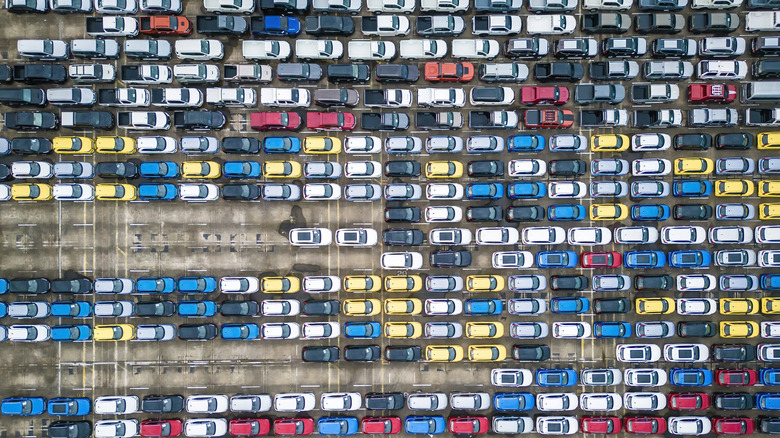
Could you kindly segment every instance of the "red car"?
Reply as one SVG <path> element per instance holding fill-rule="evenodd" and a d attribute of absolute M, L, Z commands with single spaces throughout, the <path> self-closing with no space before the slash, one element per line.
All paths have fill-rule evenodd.
<path fill-rule="evenodd" d="M 181 16 L 177 16 L 161 15 L 159 16 L 149 16 L 139 17 L 139 31 L 141 34 L 154 35 L 174 35 L 187 36 L 192 33 L 192 24 L 188 18 Z"/>
<path fill-rule="evenodd" d="M 524 123 L 527 128 L 566 128 L 571 127 L 574 121 L 574 115 L 571 110 L 565 109 L 567 110 L 525 110 Z"/>
<path fill-rule="evenodd" d="M 250 114 L 250 125 L 252 129 L 259 130 L 297 130 L 301 125 L 301 118 L 296 112 L 255 112 Z"/>
<path fill-rule="evenodd" d="M 520 91 L 521 97 L 521 103 L 530 105 L 543 104 L 563 105 L 569 100 L 569 91 L 567 87 L 551 86 L 523 86 Z"/>
<path fill-rule="evenodd" d="M 229 421 L 229 431 L 231 435 L 238 436 L 256 436 L 267 435 L 270 431 L 271 424 L 269 419 L 260 418 L 258 419 L 233 419 Z"/>
<path fill-rule="evenodd" d="M 426 62 L 424 66 L 424 74 L 425 80 L 433 82 L 468 82 L 473 79 L 475 70 L 473 64 L 469 62 L 446 63 L 440 62 Z"/>
<path fill-rule="evenodd" d="M 448 428 L 451 433 L 456 434 L 462 434 L 469 435 L 486 433 L 488 430 L 488 419 L 485 417 L 450 417 L 448 423 Z"/>
<path fill-rule="evenodd" d="M 704 410 L 710 407 L 710 398 L 708 394 L 704 393 L 670 393 L 668 396 L 668 404 L 671 409 L 686 411 Z"/>
<path fill-rule="evenodd" d="M 610 434 L 616 434 L 621 432 L 622 427 L 621 422 L 619 417 L 581 417 L 581 428 L 582 432 L 587 433 Z"/>
<path fill-rule="evenodd" d="M 621 266 L 622 262 L 622 257 L 621 253 L 613 251 L 608 252 L 586 252 L 581 254 L 581 264 L 583 268 L 613 268 Z"/>
<path fill-rule="evenodd" d="M 662 417 L 624 417 L 623 420 L 624 428 L 627 433 L 640 434 L 664 434 L 667 429 L 667 425 L 666 420 Z"/>
<path fill-rule="evenodd" d="M 755 429 L 755 424 L 753 419 L 745 417 L 733 417 L 729 418 L 716 418 L 713 423 L 714 430 L 717 434 L 728 435 L 743 435 L 752 434 Z"/>
<path fill-rule="evenodd" d="M 736 369 L 732 370 L 724 369 L 718 369 L 715 374 L 715 380 L 718 385 L 725 386 L 751 386 L 756 384 L 758 379 L 758 374 L 755 370 L 749 369 Z"/>
<path fill-rule="evenodd" d="M 177 419 L 173 419 L 169 420 L 143 420 L 140 425 L 140 435 L 144 437 L 172 437 L 179 436 L 182 432 L 182 421 Z"/>
<path fill-rule="evenodd" d="M 296 436 L 309 435 L 313 433 L 315 427 L 314 420 L 310 418 L 278 418 L 274 420 L 273 426 L 275 435 L 292 436 Z"/>
<path fill-rule="evenodd" d="M 361 422 L 362 433 L 367 434 L 396 434 L 400 432 L 402 427 L 401 419 L 398 417 L 364 417 Z"/>
<path fill-rule="evenodd" d="M 308 129 L 321 130 L 351 131 L 356 127 L 356 118 L 352 113 L 336 112 L 307 112 L 307 119 L 306 124 Z"/>
<path fill-rule="evenodd" d="M 688 100 L 691 102 L 708 102 L 729 103 L 735 101 L 737 94 L 736 86 L 724 84 L 690 84 L 688 87 Z"/>

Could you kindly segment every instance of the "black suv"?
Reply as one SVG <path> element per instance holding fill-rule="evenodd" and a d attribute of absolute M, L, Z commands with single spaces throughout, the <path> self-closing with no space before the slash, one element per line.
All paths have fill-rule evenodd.
<path fill-rule="evenodd" d="M 370 67 L 365 64 L 330 64 L 327 68 L 327 72 L 328 80 L 333 83 L 352 82 L 366 82 L 370 80 Z"/>
<path fill-rule="evenodd" d="M 419 68 L 410 64 L 380 64 L 375 67 L 375 77 L 378 82 L 389 83 L 415 83 L 419 78 Z"/>

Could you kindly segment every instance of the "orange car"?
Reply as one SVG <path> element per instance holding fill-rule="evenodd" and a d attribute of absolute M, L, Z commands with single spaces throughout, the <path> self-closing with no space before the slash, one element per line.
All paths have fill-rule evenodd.
<path fill-rule="evenodd" d="M 473 79 L 475 70 L 473 64 L 469 62 L 459 62 L 455 63 L 443 62 L 427 62 L 424 67 L 425 80 L 433 82 L 467 82 Z"/>

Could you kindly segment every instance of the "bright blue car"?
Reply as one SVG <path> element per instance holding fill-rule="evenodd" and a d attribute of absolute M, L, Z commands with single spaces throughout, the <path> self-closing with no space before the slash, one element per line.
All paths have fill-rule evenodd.
<path fill-rule="evenodd" d="M 171 293 L 176 290 L 176 281 L 170 277 L 139 277 L 136 283 L 136 289 L 137 293 L 142 293 L 165 294 Z"/>
<path fill-rule="evenodd" d="M 282 154 L 299 153 L 301 149 L 301 143 L 299 139 L 295 137 L 289 137 L 286 136 L 282 137 L 265 137 L 263 140 L 263 152 L 269 154 L 274 154 L 278 153 Z"/>
<path fill-rule="evenodd" d="M 671 210 L 669 206 L 661 204 L 637 204 L 632 206 L 630 212 L 632 220 L 637 221 L 663 221 L 669 218 L 671 214 Z"/>
<path fill-rule="evenodd" d="M 704 197 L 708 196 L 712 193 L 713 187 L 711 181 L 699 180 L 677 180 L 679 181 L 674 181 L 672 191 L 673 196 L 678 197 Z"/>
<path fill-rule="evenodd" d="M 380 337 L 382 331 L 381 326 L 378 322 L 372 322 L 345 322 L 343 331 L 346 338 L 359 339 L 368 339 Z"/>
<path fill-rule="evenodd" d="M 498 315 L 502 313 L 503 309 L 503 301 L 498 299 L 466 299 L 464 307 L 464 313 L 468 315 Z"/>
<path fill-rule="evenodd" d="M 91 399 L 87 398 L 53 398 L 48 401 L 47 406 L 47 413 L 52 416 L 82 416 L 89 415 L 91 411 Z"/>
<path fill-rule="evenodd" d="M 780 290 L 780 274 L 762 274 L 760 278 L 760 288 L 763 290 L 767 290 L 771 291 L 776 290 Z"/>
<path fill-rule="evenodd" d="M 61 318 L 85 318 L 92 315 L 92 307 L 91 303 L 84 301 L 58 301 L 51 304 L 51 316 Z"/>
<path fill-rule="evenodd" d="M 500 183 L 495 183 L 482 182 L 478 183 L 471 183 L 467 185 L 466 192 L 467 199 L 479 200 L 500 199 L 504 196 L 504 186 Z"/>
<path fill-rule="evenodd" d="M 780 410 L 780 393 L 760 393 L 756 395 L 756 407 L 761 410 L 771 410 L 773 411 Z"/>
<path fill-rule="evenodd" d="M 320 417 L 317 422 L 317 432 L 321 435 L 336 435 L 340 436 L 357 434 L 359 427 L 358 419 L 354 417 Z"/>
<path fill-rule="evenodd" d="M 179 316 L 186 317 L 209 317 L 215 315 L 217 308 L 215 301 L 183 301 L 179 302 L 179 308 L 178 310 Z"/>
<path fill-rule="evenodd" d="M 780 385 L 780 368 L 763 368 L 760 372 L 760 383 L 767 385 L 771 385 L 773 386 Z"/>
<path fill-rule="evenodd" d="M 259 23 L 252 19 L 251 34 L 258 36 L 295 36 L 299 34 L 301 30 L 301 23 L 299 19 L 294 17 L 267 15 L 263 17 L 262 21 Z"/>
<path fill-rule="evenodd" d="M 254 323 L 230 323 L 221 325 L 221 337 L 225 340 L 251 340 L 259 338 L 259 326 Z"/>
<path fill-rule="evenodd" d="M 178 197 L 178 188 L 173 184 L 166 183 L 164 184 L 144 183 L 138 185 L 138 195 L 140 200 L 176 200 Z"/>
<path fill-rule="evenodd" d="M 508 197 L 511 199 L 528 199 L 541 198 L 545 196 L 547 192 L 545 184 L 541 182 L 523 181 L 518 182 L 513 182 L 508 185 Z"/>
<path fill-rule="evenodd" d="M 535 405 L 535 399 L 533 394 L 529 393 L 496 393 L 493 397 L 493 402 L 494 408 L 498 411 L 525 411 L 533 409 Z"/>
<path fill-rule="evenodd" d="M 574 314 L 587 312 L 590 308 L 588 299 L 583 297 L 554 297 L 550 303 L 550 308 L 553 313 L 562 314 Z"/>
<path fill-rule="evenodd" d="M 509 152 L 525 152 L 540 151 L 544 150 L 546 145 L 545 139 L 542 135 L 526 134 L 522 134 L 520 135 L 516 135 L 510 136 L 507 140 L 507 148 Z"/>
<path fill-rule="evenodd" d="M 92 337 L 92 329 L 90 325 L 82 324 L 78 325 L 56 325 L 51 328 L 51 338 L 53 341 L 64 342 L 82 342 L 90 340 Z"/>
<path fill-rule="evenodd" d="M 7 304 L 4 302 L 0 302 L 0 318 L 7 316 Z"/>
<path fill-rule="evenodd" d="M 46 400 L 42 397 L 10 397 L 2 400 L 0 404 L 0 413 L 4 415 L 25 416 L 40 415 L 44 413 L 46 406 Z"/>
<path fill-rule="evenodd" d="M 680 268 L 689 268 L 706 267 L 710 265 L 711 261 L 711 257 L 709 252 L 704 250 L 680 250 L 678 251 L 674 251 L 669 254 L 669 262 L 670 266 Z"/>
<path fill-rule="evenodd" d="M 584 206 L 575 204 L 563 204 L 561 205 L 552 205 L 548 206 L 548 216 L 551 221 L 580 221 L 584 219 L 586 215 L 586 210 Z"/>
<path fill-rule="evenodd" d="M 217 282 L 216 278 L 208 276 L 210 277 L 182 277 L 178 279 L 178 289 L 180 293 L 187 294 L 207 294 L 216 291 L 217 287 Z"/>
<path fill-rule="evenodd" d="M 537 253 L 537 266 L 540 268 L 571 268 L 577 266 L 578 260 L 578 256 L 576 252 L 570 251 L 542 251 Z"/>
<path fill-rule="evenodd" d="M 711 371 L 707 369 L 691 368 L 682 369 L 680 368 L 673 368 L 670 372 L 670 379 L 672 384 L 677 386 L 692 387 L 703 387 L 711 385 L 713 379 L 713 375 Z"/>
<path fill-rule="evenodd" d="M 223 176 L 227 178 L 259 178 L 262 172 L 260 163 L 253 161 L 227 161 L 223 163 Z"/>
<path fill-rule="evenodd" d="M 593 333 L 596 338 L 627 338 L 631 336 L 632 332 L 631 324 L 626 322 L 607 322 L 601 321 L 593 323 Z"/>
<path fill-rule="evenodd" d="M 446 425 L 445 419 L 441 416 L 406 416 L 404 423 L 405 433 L 412 434 L 432 435 L 445 433 Z"/>
<path fill-rule="evenodd" d="M 9 280 L 5 278 L 0 278 L 0 295 L 8 293 L 10 284 Z"/>
<path fill-rule="evenodd" d="M 179 167 L 177 163 L 169 161 L 145 161 L 140 164 L 139 169 L 139 176 L 143 178 L 175 178 L 179 176 Z"/>
<path fill-rule="evenodd" d="M 577 381 L 577 374 L 574 370 L 568 369 L 537 369 L 536 374 L 536 381 L 539 386 L 552 387 L 568 387 L 576 385 Z"/>
<path fill-rule="evenodd" d="M 624 254 L 624 265 L 626 268 L 639 269 L 660 268 L 666 265 L 666 254 L 661 251 L 629 251 Z"/>

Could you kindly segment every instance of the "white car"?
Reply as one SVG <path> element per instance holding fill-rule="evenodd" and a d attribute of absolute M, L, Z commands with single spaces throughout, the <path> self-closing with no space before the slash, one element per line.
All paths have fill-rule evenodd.
<path fill-rule="evenodd" d="M 495 14 L 489 15 L 477 15 L 472 18 L 472 34 L 476 36 L 506 36 L 515 35 L 521 32 L 522 28 L 522 21 L 519 16 Z"/>
<path fill-rule="evenodd" d="M 687 363 L 704 362 L 709 359 L 709 348 L 704 344 L 666 344 L 664 347 L 664 359 L 668 362 Z"/>
<path fill-rule="evenodd" d="M 664 244 L 695 245 L 702 244 L 706 239 L 706 231 L 703 227 L 697 226 L 666 226 L 661 228 L 660 232 L 661 242 Z"/>
<path fill-rule="evenodd" d="M 375 14 L 388 13 L 398 13 L 409 14 L 415 11 L 416 5 L 416 0 L 366 0 L 366 10 Z"/>
<path fill-rule="evenodd" d="M 180 200 L 191 202 L 203 202 L 217 200 L 220 195 L 220 190 L 217 185 L 209 183 L 190 183 L 188 184 L 179 184 L 178 188 Z"/>
<path fill-rule="evenodd" d="M 460 338 L 463 332 L 463 328 L 461 324 L 457 322 L 429 322 L 424 324 L 424 336 L 428 339 L 453 339 Z"/>
<path fill-rule="evenodd" d="M 619 385 L 622 381 L 622 375 L 619 369 L 615 368 L 605 368 L 601 369 L 585 369 L 581 371 L 581 381 L 583 385 L 596 386 L 600 386 Z"/>
<path fill-rule="evenodd" d="M 452 54 L 454 58 L 462 60 L 468 59 L 489 60 L 494 58 L 500 54 L 500 45 L 498 41 L 494 39 L 456 39 L 452 41 Z"/>
<path fill-rule="evenodd" d="M 463 198 L 464 194 L 464 188 L 462 184 L 456 183 L 431 183 L 426 186 L 425 194 L 427 199 L 450 200 L 458 200 Z"/>
<path fill-rule="evenodd" d="M 12 325 L 8 327 L 7 339 L 10 341 L 19 342 L 40 342 L 48 340 L 51 338 L 51 329 L 48 325 L 36 324 L 34 325 Z"/>
<path fill-rule="evenodd" d="M 691 9 L 729 9 L 736 8 L 741 6 L 744 0 L 691 0 Z"/>
<path fill-rule="evenodd" d="M 674 435 L 687 436 L 691 436 L 706 435 L 710 433 L 712 429 L 712 423 L 709 417 L 705 416 L 673 416 L 667 417 L 668 427 L 668 432 Z"/>
<path fill-rule="evenodd" d="M 382 188 L 377 184 L 348 184 L 345 188 L 344 193 L 347 201 L 358 202 L 368 202 L 378 200 L 382 197 Z"/>
<path fill-rule="evenodd" d="M 596 245 L 608 245 L 612 240 L 612 233 L 610 229 L 605 227 L 573 227 L 568 229 L 568 235 L 567 240 L 570 245 L 593 246 Z"/>
<path fill-rule="evenodd" d="M 44 318 L 50 315 L 51 307 L 48 302 L 38 301 L 40 302 L 12 302 L 7 305 L 7 316 L 19 319 L 40 318 Z"/>
<path fill-rule="evenodd" d="M 62 40 L 24 39 L 19 39 L 16 46 L 19 56 L 26 58 L 37 60 L 63 60 L 69 57 L 68 43 Z"/>
<path fill-rule="evenodd" d="M 548 196 L 551 198 L 566 198 L 577 199 L 585 197 L 588 193 L 587 187 L 583 182 L 577 181 L 553 181 L 548 184 Z"/>
<path fill-rule="evenodd" d="M 184 428 L 185 436 L 190 437 L 219 437 L 223 436 L 227 433 L 228 423 L 226 419 L 222 418 L 193 418 L 185 420 Z"/>
<path fill-rule="evenodd" d="M 419 200 L 422 195 L 422 190 L 419 184 L 396 183 L 385 184 L 384 191 L 384 199 L 390 201 L 394 200 L 409 201 Z"/>
<path fill-rule="evenodd" d="M 492 135 L 480 135 L 468 137 L 466 144 L 466 149 L 468 153 L 496 153 L 503 152 L 505 148 L 505 142 L 503 137 Z"/>
<path fill-rule="evenodd" d="M 118 419 L 116 420 L 100 420 L 95 422 L 93 431 L 95 438 L 127 438 L 137 436 L 139 429 L 139 424 L 137 419 Z"/>
<path fill-rule="evenodd" d="M 295 43 L 295 54 L 297 58 L 307 60 L 339 60 L 343 55 L 344 51 L 344 47 L 342 42 L 335 40 L 320 40 L 298 39 Z"/>
<path fill-rule="evenodd" d="M 62 201 L 92 201 L 95 197 L 95 191 L 94 186 L 88 184 L 78 183 L 64 183 L 53 185 L 53 195 L 55 200 Z"/>
<path fill-rule="evenodd" d="M 553 152 L 581 152 L 587 149 L 588 142 L 585 136 L 578 134 L 559 134 L 550 136 L 549 141 L 549 149 Z"/>
<path fill-rule="evenodd" d="M 346 153 L 361 154 L 366 154 L 379 153 L 382 148 L 382 142 L 380 138 L 375 136 L 363 136 L 359 137 L 355 136 L 347 136 L 344 142 L 344 149 Z"/>
<path fill-rule="evenodd" d="M 337 200 L 341 198 L 342 194 L 340 185 L 333 183 L 310 183 L 304 184 L 303 191 L 303 196 L 304 200 L 316 201 L 319 200 Z"/>
<path fill-rule="evenodd" d="M 750 250 L 741 250 L 748 255 L 748 260 L 745 266 L 749 266 L 755 264 L 755 261 L 757 258 L 759 267 L 780 267 L 780 251 L 776 250 L 760 250 L 756 258 L 754 251 Z M 752 252 L 754 256 L 750 259 L 750 253 Z M 55 186 L 55 192 L 56 190 L 56 184 Z M 750 263 L 751 260 L 754 263 Z M 55 196 L 56 199 L 56 193 Z"/>
<path fill-rule="evenodd" d="M 291 245 L 303 247 L 314 247 L 331 245 L 332 239 L 332 233 L 329 229 L 323 228 L 292 228 L 289 233 L 289 241 Z"/>
<path fill-rule="evenodd" d="M 338 229 L 335 234 L 335 243 L 340 246 L 366 247 L 375 246 L 378 242 L 378 235 L 377 231 L 371 228 L 344 228 L 342 229 Z"/>
<path fill-rule="evenodd" d="M 136 139 L 136 143 L 137 153 L 150 154 L 163 154 L 176 153 L 178 148 L 177 142 L 173 137 L 167 136 L 141 136 Z"/>
<path fill-rule="evenodd" d="M 200 61 L 219 60 L 223 58 L 224 54 L 224 49 L 223 45 L 219 40 L 213 39 L 177 39 L 174 44 L 175 53 L 178 59 L 185 60 L 196 60 Z"/>
<path fill-rule="evenodd" d="M 173 66 L 173 75 L 181 84 L 216 84 L 220 79 L 220 69 L 218 65 L 214 64 L 202 64 L 178 64 Z"/>
<path fill-rule="evenodd" d="M 153 94 L 152 105 L 167 108 L 194 108 L 199 107 L 203 104 L 204 98 L 203 92 L 195 88 L 162 88 L 154 90 Z"/>
<path fill-rule="evenodd" d="M 760 361 L 767 362 L 775 362 L 780 361 L 780 344 L 759 344 L 757 347 L 757 356 Z"/>
<path fill-rule="evenodd" d="M 260 326 L 260 337 L 265 340 L 280 340 L 295 339 L 300 336 L 300 327 L 298 323 L 290 322 L 291 323 L 284 322 L 286 323 L 265 323 Z"/>
<path fill-rule="evenodd" d="M 646 159 L 637 159 L 632 161 L 632 176 L 663 176 L 667 175 L 671 172 L 672 168 L 671 162 L 667 159 L 648 158 Z"/>
<path fill-rule="evenodd" d="M 628 290 L 631 286 L 631 277 L 625 274 L 598 274 L 592 276 L 592 286 L 594 291 L 623 291 Z"/>
<path fill-rule="evenodd" d="M 273 316 L 297 316 L 300 312 L 300 301 L 293 299 L 283 299 L 281 300 L 263 300 L 260 305 L 260 313 L 264 316 L 272 317 Z"/>
<path fill-rule="evenodd" d="M 665 394 L 660 392 L 627 392 L 623 394 L 623 403 L 626 410 L 637 411 L 659 411 L 665 409 L 667 404 L 667 398 Z"/>
<path fill-rule="evenodd" d="M 228 408 L 229 400 L 226 395 L 192 395 L 187 397 L 185 407 L 187 413 L 204 413 L 209 414 L 226 412 Z"/>
<path fill-rule="evenodd" d="M 629 368 L 624 370 L 623 379 L 626 386 L 643 387 L 658 387 L 666 385 L 668 378 L 667 372 L 661 368 Z"/>
<path fill-rule="evenodd" d="M 436 59 L 441 59 L 447 55 L 448 46 L 445 40 L 439 39 L 405 39 L 399 42 L 399 54 L 401 58 L 410 60 L 425 59 L 431 60 Z"/>
<path fill-rule="evenodd" d="M 407 405 L 410 410 L 414 410 L 437 411 L 446 409 L 448 405 L 447 395 L 444 393 L 413 393 L 408 395 L 407 400 Z"/>
<path fill-rule="evenodd" d="M 422 107 L 445 108 L 460 108 L 464 106 L 466 101 L 466 95 L 464 89 L 450 88 L 419 88 L 417 91 L 417 99 L 418 105 Z"/>
<path fill-rule="evenodd" d="M 493 253 L 491 260 L 493 267 L 499 269 L 524 269 L 533 267 L 534 255 L 529 251 L 498 251 Z"/>
<path fill-rule="evenodd" d="M 325 293 L 336 292 L 340 289 L 341 281 L 338 276 L 307 276 L 303 278 L 302 285 L 303 291 L 309 293 Z"/>
<path fill-rule="evenodd" d="M 124 415 L 136 413 L 139 409 L 140 403 L 138 396 L 101 396 L 94 399 L 94 413 L 104 415 L 104 414 L 115 415 Z"/>
<path fill-rule="evenodd" d="M 462 313 L 463 305 L 462 301 L 459 299 L 426 299 L 423 307 L 425 315 L 432 316 L 443 316 L 458 315 Z"/>
<path fill-rule="evenodd" d="M 760 324 L 760 333 L 762 338 L 780 338 L 780 321 L 761 321 Z"/>
<path fill-rule="evenodd" d="M 360 28 L 364 36 L 376 36 L 385 37 L 404 36 L 408 35 L 411 29 L 411 23 L 408 17 L 397 15 L 380 15 L 375 18 L 376 25 L 369 29 L 365 27 Z"/>
<path fill-rule="evenodd" d="M 472 238 L 472 234 L 470 230 L 465 228 L 434 228 L 429 231 L 428 236 L 429 243 L 432 245 L 467 245 L 471 244 Z"/>
<path fill-rule="evenodd" d="M 576 416 L 536 416 L 536 431 L 541 434 L 546 435 L 571 435 L 576 434 L 579 430 L 579 423 Z"/>
<path fill-rule="evenodd" d="M 420 153 L 422 150 L 422 141 L 419 137 L 413 136 L 388 136 L 385 140 L 384 144 L 385 152 L 398 154 L 415 153 Z M 389 90 L 385 90 L 386 93 Z"/>
<path fill-rule="evenodd" d="M 245 87 L 235 88 L 224 88 L 214 87 L 206 89 L 206 102 L 217 107 L 227 107 L 250 108 L 257 106 L 257 93 L 254 89 Z M 298 97 L 297 106 L 308 106 L 308 100 L 309 98 L 308 91 L 300 91 L 297 95 Z"/>
<path fill-rule="evenodd" d="M 260 104 L 270 107 L 309 107 L 311 98 L 309 90 L 301 88 L 275 88 L 269 87 L 260 89 Z"/>
<path fill-rule="evenodd" d="M 561 245 L 566 239 L 566 233 L 562 227 L 553 226 L 551 227 L 524 227 L 521 234 L 522 242 L 525 245 Z"/>
<path fill-rule="evenodd" d="M 773 244 L 780 243 L 780 226 L 770 225 L 772 226 L 759 226 L 755 228 L 755 239 L 756 243 L 765 244 Z M 744 232 L 747 234 L 747 231 Z"/>
<path fill-rule="evenodd" d="M 616 243 L 627 245 L 646 244 L 651 244 L 657 242 L 659 237 L 658 231 L 656 228 L 647 226 L 641 226 L 637 227 L 619 227 L 614 230 L 614 239 Z"/>
<path fill-rule="evenodd" d="M 127 317 L 132 316 L 134 308 L 134 303 L 130 301 L 97 301 L 94 305 L 94 317 Z"/>
<path fill-rule="evenodd" d="M 530 35 L 563 35 L 573 33 L 577 26 L 577 21 L 575 17 L 571 15 L 555 14 L 547 15 L 533 15 L 527 17 L 526 32 Z"/>
<path fill-rule="evenodd" d="M 144 325 L 138 325 L 136 328 L 136 339 L 133 341 L 170 341 L 176 338 L 177 332 L 176 326 L 172 324 L 148 324 Z"/>
<path fill-rule="evenodd" d="M 180 14 L 182 11 L 182 0 L 140 0 L 140 11 L 151 14 Z"/>
<path fill-rule="evenodd" d="M 471 2 L 467 0 L 420 0 L 420 12 L 427 12 L 431 11 L 433 12 L 456 13 L 466 12 L 469 8 Z"/>
<path fill-rule="evenodd" d="M 616 357 L 619 362 L 644 363 L 658 362 L 661 358 L 661 350 L 659 346 L 652 344 L 620 344 L 616 346 Z"/>
<path fill-rule="evenodd" d="M 516 434 L 533 433 L 534 423 L 532 418 L 528 416 L 492 416 L 492 432 L 499 434 Z"/>
<path fill-rule="evenodd" d="M 383 269 L 419 269 L 422 267 L 423 261 L 422 255 L 418 252 L 390 252 L 381 254 L 380 262 Z"/>
<path fill-rule="evenodd" d="M 683 292 L 707 292 L 713 290 L 717 285 L 716 278 L 710 274 L 681 274 L 676 277 L 677 290 Z"/>
<path fill-rule="evenodd" d="M 426 222 L 461 222 L 463 215 L 462 208 L 458 206 L 430 206 L 425 208 L 425 218 Z"/>
<path fill-rule="evenodd" d="M 138 19 L 130 17 L 102 17 L 101 22 L 101 26 L 97 29 L 91 31 L 87 30 L 88 35 L 98 37 L 134 37 L 138 35 L 139 31 Z"/>
<path fill-rule="evenodd" d="M 649 151 L 663 151 L 669 149 L 672 144 L 672 140 L 670 134 L 660 133 L 643 133 L 639 134 L 633 134 L 631 141 L 631 150 L 636 152 Z"/>
<path fill-rule="evenodd" d="M 348 161 L 345 166 L 345 176 L 352 179 L 359 178 L 379 178 L 382 172 L 382 165 L 376 161 Z"/>
<path fill-rule="evenodd" d="M 339 178 L 342 173 L 342 168 L 340 163 L 333 161 L 308 161 L 304 163 L 304 168 L 303 170 L 305 178 L 318 178 L 332 179 Z"/>
<path fill-rule="evenodd" d="M 259 279 L 256 277 L 221 277 L 219 285 L 220 291 L 223 293 L 247 294 L 256 293 L 259 289 Z"/>
<path fill-rule="evenodd" d="M 710 298 L 678 298 L 676 306 L 677 313 L 681 315 L 694 315 L 701 316 L 712 315 L 717 311 L 718 305 L 717 300 Z"/>
<path fill-rule="evenodd" d="M 604 10 L 625 11 L 629 9 L 633 6 L 633 0 L 582 0 L 582 8 L 585 10 Z"/>
<path fill-rule="evenodd" d="M 511 322 L 509 331 L 511 338 L 526 339 L 539 339 L 546 338 L 549 334 L 549 327 L 546 322 L 533 321 L 529 322 Z"/>
<path fill-rule="evenodd" d="M 527 369 L 507 369 L 495 368 L 491 370 L 491 384 L 498 387 L 525 387 L 529 386 L 535 381 L 532 372 Z"/>
<path fill-rule="evenodd" d="M 546 412 L 550 412 L 571 411 L 578 408 L 578 399 L 576 395 L 571 393 L 540 393 L 536 395 L 536 407 L 539 411 Z"/>
<path fill-rule="evenodd" d="M 335 322 L 308 322 L 303 324 L 301 339 L 322 339 L 337 338 L 340 334 L 340 325 Z"/>
<path fill-rule="evenodd" d="M 353 40 L 348 42 L 348 58 L 351 60 L 374 61 L 385 61 L 393 59 L 396 54 L 396 48 L 394 43 L 390 41 Z"/>
<path fill-rule="evenodd" d="M 508 300 L 507 301 L 507 311 L 513 315 L 539 315 L 545 313 L 547 309 L 546 300 L 539 298 L 513 298 Z"/>
<path fill-rule="evenodd" d="M 245 59 L 250 60 L 264 61 L 273 60 L 284 60 L 290 57 L 292 53 L 292 47 L 290 43 L 286 41 L 266 40 L 242 40 L 242 54 Z"/>
<path fill-rule="evenodd" d="M 546 289 L 547 283 L 546 277 L 543 275 L 514 275 L 507 278 L 507 286 L 511 292 L 538 292 Z"/>
<path fill-rule="evenodd" d="M 623 406 L 623 401 L 621 396 L 616 393 L 584 393 L 580 395 L 580 399 L 579 404 L 581 409 L 585 411 L 615 411 L 620 410 Z"/>
<path fill-rule="evenodd" d="M 51 162 L 45 161 L 16 161 L 11 164 L 11 173 L 14 178 L 23 179 L 33 178 L 48 179 L 54 175 L 54 166 Z"/>
<path fill-rule="evenodd" d="M 537 176 L 541 176 L 545 175 L 547 168 L 546 161 L 539 159 L 518 159 L 516 160 L 510 160 L 508 164 L 508 172 L 510 177 Z"/>
<path fill-rule="evenodd" d="M 359 410 L 362 406 L 362 398 L 360 393 L 352 392 L 343 392 L 341 393 L 322 393 L 320 400 L 320 406 L 323 411 L 350 411 Z"/>
<path fill-rule="evenodd" d="M 239 394 L 231 396 L 230 401 L 230 410 L 233 412 L 266 412 L 271 409 L 272 401 L 270 395 L 266 394 L 250 395 L 252 394 Z"/>
<path fill-rule="evenodd" d="M 590 336 L 592 332 L 591 324 L 587 322 L 554 322 L 552 326 L 552 333 L 554 338 L 559 339 L 582 339 Z"/>
<path fill-rule="evenodd" d="M 453 410 L 485 410 L 490 408 L 491 404 L 491 398 L 489 394 L 485 392 L 477 392 L 473 393 L 452 393 L 450 396 L 450 405 Z"/>
<path fill-rule="evenodd" d="M 475 240 L 477 245 L 513 245 L 519 243 L 519 232 L 517 228 L 509 227 L 483 227 L 477 229 L 475 235 Z"/>
<path fill-rule="evenodd" d="M 439 135 L 437 136 L 430 136 L 426 138 L 425 145 L 426 152 L 431 153 L 459 153 L 463 151 L 464 142 L 461 137 L 445 135 Z"/>

